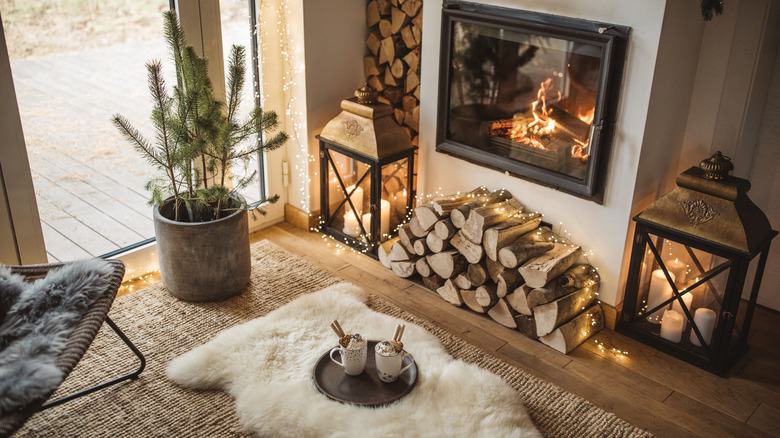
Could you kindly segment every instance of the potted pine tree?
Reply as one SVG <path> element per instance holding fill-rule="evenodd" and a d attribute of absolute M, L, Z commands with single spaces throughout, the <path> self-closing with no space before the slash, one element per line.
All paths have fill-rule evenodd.
<path fill-rule="evenodd" d="M 255 106 L 246 120 L 239 120 L 238 114 L 245 77 L 245 48 L 233 45 L 229 59 L 226 83 L 226 103 L 215 98 L 212 85 L 207 73 L 208 61 L 197 54 L 192 46 L 188 46 L 184 32 L 173 10 L 164 15 L 165 35 L 176 69 L 177 83 L 170 92 L 162 74 L 162 63 L 157 60 L 147 62 L 148 85 L 154 105 L 151 116 L 155 130 L 155 142 L 150 142 L 124 117 L 118 114 L 112 117 L 114 124 L 128 141 L 157 169 L 158 174 L 145 185 L 151 193 L 158 256 L 163 284 L 174 297 L 190 301 L 209 301 L 227 298 L 240 292 L 249 282 L 251 263 L 248 232 L 248 212 L 266 214 L 263 205 L 277 201 L 277 195 L 261 203 L 248 204 L 238 193 L 256 178 L 256 173 L 233 181 L 230 175 L 231 164 L 249 160 L 254 154 L 279 148 L 285 143 L 288 135 L 278 130 L 277 114 Z"/>

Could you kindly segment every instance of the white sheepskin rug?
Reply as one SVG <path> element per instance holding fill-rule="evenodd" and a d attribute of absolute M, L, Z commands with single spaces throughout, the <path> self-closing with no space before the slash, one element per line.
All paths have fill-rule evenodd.
<path fill-rule="evenodd" d="M 444 349 L 435 336 L 415 325 L 371 310 L 365 305 L 365 292 L 353 285 L 342 283 L 299 298 L 266 315 L 222 332 L 209 342 L 171 361 L 167 369 L 168 378 L 180 385 L 195 389 L 220 389 L 229 392 L 235 399 L 237 414 L 246 432 L 275 437 L 441 437 L 542 437 L 528 417 L 518 394 L 497 376 L 475 365 L 453 359 Z M 405 349 L 415 356 L 419 370 L 417 384 L 410 394 L 392 404 L 378 408 L 359 407 L 330 400 L 316 389 L 312 375 L 315 364 L 321 355 L 338 343 L 329 325 L 335 318 L 347 333 L 359 333 L 368 339 L 378 340 L 391 338 L 397 322 L 406 324 L 403 340 Z"/>

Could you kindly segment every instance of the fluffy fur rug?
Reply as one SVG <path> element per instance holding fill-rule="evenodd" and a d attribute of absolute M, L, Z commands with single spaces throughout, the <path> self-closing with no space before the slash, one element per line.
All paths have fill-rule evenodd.
<path fill-rule="evenodd" d="M 262 317 L 223 331 L 211 341 L 171 361 L 167 369 L 168 378 L 180 385 L 195 389 L 219 389 L 227 391 L 234 397 L 238 416 L 245 430 L 264 436 L 282 437 L 355 436 L 397 437 L 430 436 L 540 437 L 516 393 L 497 376 L 475 365 L 456 360 L 448 355 L 435 336 L 420 327 L 407 323 L 403 338 L 405 349 L 414 355 L 419 367 L 418 382 L 411 393 L 393 404 L 379 408 L 358 407 L 333 401 L 318 392 L 313 382 L 312 371 L 319 357 L 336 344 L 336 338 L 329 326 L 332 319 L 338 319 L 345 331 L 362 333 L 367 339 L 386 339 L 391 337 L 396 324 L 404 321 L 370 310 L 365 304 L 365 293 L 356 286 L 342 283 L 299 298 Z"/>
<path fill-rule="evenodd" d="M 25 282 L 23 277 L 11 273 L 10 269 L 0 265 L 0 412 L 5 414 L 49 393 L 63 381 L 63 373 L 55 365 L 57 358 L 64 348 L 68 337 L 89 306 L 105 291 L 110 283 L 111 266 L 100 260 L 86 260 L 69 264 L 32 283 Z"/>

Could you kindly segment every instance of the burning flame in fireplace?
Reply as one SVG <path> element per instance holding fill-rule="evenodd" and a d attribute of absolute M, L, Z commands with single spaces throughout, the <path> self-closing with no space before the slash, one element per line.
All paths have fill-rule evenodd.
<path fill-rule="evenodd" d="M 552 79 L 548 78 L 545 82 L 541 83 L 541 86 L 537 93 L 537 100 L 532 103 L 532 113 L 535 120 L 528 125 L 528 130 L 540 134 L 549 134 L 555 131 L 555 120 L 549 117 L 552 109 L 548 111 L 546 103 L 546 95 L 548 91 L 552 91 Z M 541 102 L 541 111 L 537 113 L 537 108 Z M 558 100 L 561 100 L 561 94 L 558 90 Z"/>
<path fill-rule="evenodd" d="M 554 90 L 555 86 L 551 77 L 540 84 L 537 94 L 537 99 L 531 103 L 531 112 L 517 114 L 510 120 L 499 120 L 491 122 L 491 135 L 504 137 L 527 146 L 546 151 L 550 150 L 550 142 L 554 145 L 568 142 L 564 139 L 569 135 L 570 147 L 570 156 L 583 162 L 587 162 L 589 155 L 589 138 L 581 140 L 562 123 L 559 127 L 557 120 L 561 117 L 553 117 L 553 107 L 547 105 L 551 102 L 562 102 L 562 95 L 560 91 Z M 573 116 L 588 125 L 592 124 L 594 117 L 594 108 L 592 107 L 579 108 Z"/>

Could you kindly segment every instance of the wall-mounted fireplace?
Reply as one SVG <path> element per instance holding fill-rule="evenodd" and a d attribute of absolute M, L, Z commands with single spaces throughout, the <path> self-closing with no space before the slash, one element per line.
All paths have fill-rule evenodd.
<path fill-rule="evenodd" d="M 464 2 L 445 2 L 443 9 L 437 150 L 480 165 L 502 171 L 600 203 L 603 197 L 606 169 L 611 145 L 629 28 L 622 26 Z"/>

